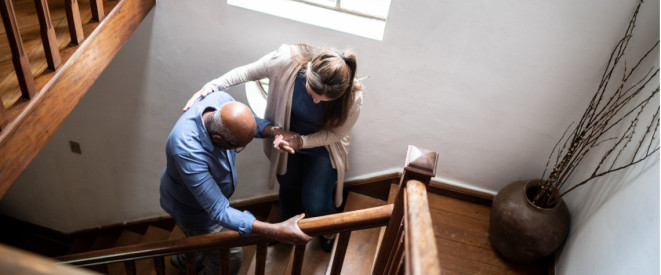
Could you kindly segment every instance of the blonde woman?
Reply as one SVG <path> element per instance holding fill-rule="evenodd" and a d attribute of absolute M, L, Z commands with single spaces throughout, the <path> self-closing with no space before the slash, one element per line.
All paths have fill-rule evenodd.
<path fill-rule="evenodd" d="M 257 125 L 256 137 L 265 138 L 264 149 L 270 161 L 268 186 L 273 188 L 276 177 L 280 185 L 279 189 L 281 216 L 283 221 L 304 211 L 308 218 L 336 213 L 336 207 L 341 205 L 344 175 L 348 167 L 348 156 L 351 140 L 351 130 L 359 116 L 362 99 L 362 86 L 356 78 L 356 57 L 353 53 L 302 45 L 283 45 L 253 63 L 236 68 L 209 82 L 191 98 L 184 109 L 188 108 L 195 100 L 212 92 L 247 82 L 265 78 L 269 78 L 269 89 L 264 119 L 256 117 Z M 322 249 L 328 252 L 332 249 L 334 238 L 330 236 L 324 236 L 320 238 Z"/>

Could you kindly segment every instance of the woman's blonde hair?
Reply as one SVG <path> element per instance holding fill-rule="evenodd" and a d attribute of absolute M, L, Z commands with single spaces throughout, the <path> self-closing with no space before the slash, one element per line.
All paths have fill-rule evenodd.
<path fill-rule="evenodd" d="M 349 51 L 344 53 L 330 49 L 322 49 L 302 44 L 297 46 L 298 50 L 292 54 L 295 61 L 302 67 L 302 71 L 305 75 L 309 86 L 313 91 L 321 96 L 325 96 L 331 100 L 324 103 L 324 123 L 321 129 L 331 129 L 342 125 L 346 120 L 353 103 L 356 91 L 362 90 L 362 86 L 355 76 L 357 64 L 355 55 Z"/>

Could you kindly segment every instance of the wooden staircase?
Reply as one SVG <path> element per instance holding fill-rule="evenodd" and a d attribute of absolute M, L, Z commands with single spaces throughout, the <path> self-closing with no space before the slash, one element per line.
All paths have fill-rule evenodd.
<path fill-rule="evenodd" d="M 490 213 L 488 196 L 476 194 L 439 183 L 427 186 L 420 182 L 426 180 L 405 169 L 404 173 L 378 177 L 374 179 L 348 183 L 345 190 L 347 194 L 342 213 L 321 217 L 303 219 L 299 223 L 300 229 L 312 236 L 336 234 L 336 241 L 332 253 L 321 252 L 317 238 L 304 245 L 294 246 L 282 244 L 267 246 L 269 239 L 261 236 L 240 237 L 236 232 L 230 231 L 186 238 L 170 219 L 161 219 L 77 233 L 70 237 L 69 255 L 55 256 L 57 260 L 89 268 L 79 270 L 95 271 L 107 274 L 185 274 L 170 265 L 169 256 L 211 249 L 223 251 L 227 247 L 243 246 L 243 263 L 238 274 L 402 274 L 440 274 L 440 267 L 423 268 L 414 273 L 408 260 L 412 257 L 407 250 L 416 249 L 416 253 L 433 252 L 428 260 L 437 265 L 443 264 L 443 274 L 553 274 L 553 256 L 536 263 L 525 265 L 513 263 L 501 257 L 491 249 L 488 239 L 488 226 Z M 277 195 L 248 202 L 237 202 L 232 206 L 240 210 L 249 210 L 260 220 L 278 222 Z M 3 254 L 15 255 L 13 251 L 6 252 L 4 247 L 0 244 L 0 271 L 5 271 L 8 265 L 12 268 L 17 261 L 4 260 Z M 425 238 L 407 242 L 401 236 L 416 239 L 406 228 L 421 229 Z M 417 226 L 414 220 L 420 218 L 408 215 L 425 212 L 430 222 Z M 427 247 L 424 251 L 412 246 L 421 244 Z M 409 209 L 409 203 L 425 202 Z M 400 184 L 393 184 L 397 179 Z M 195 268 L 192 263 L 188 268 Z"/>
<path fill-rule="evenodd" d="M 5 33 L 1 35 L 5 40 L 0 39 L 0 198 L 4 195 L 65 119 L 111 61 L 155 4 L 154 0 L 1 0 L 0 5 Z"/>
<path fill-rule="evenodd" d="M 138 232 L 126 228 L 116 235 L 101 234 L 92 239 L 80 237 L 76 239 L 67 254 L 71 254 L 115 247 L 119 247 L 165 240 L 173 240 L 185 238 L 183 232 L 176 226 L 167 227 L 151 225 L 143 232 Z M 369 274 L 372 268 L 382 228 L 372 228 L 355 231 L 352 233 L 348 243 L 342 268 L 342 274 Z M 329 253 L 322 251 L 319 244 L 318 237 L 314 237 L 306 246 L 302 269 L 300 274 L 328 274 L 335 248 Z M 278 243 L 268 247 L 266 266 L 266 274 L 292 274 L 294 255 L 293 245 Z M 352 192 L 349 192 L 344 207 L 344 212 L 386 205 L 385 201 L 365 195 Z M 241 268 L 238 274 L 255 274 L 256 258 L 256 245 L 243 247 L 243 259 Z M 157 274 L 154 263 L 151 259 L 136 260 L 136 274 Z M 113 263 L 108 265 L 106 269 L 94 268 L 88 268 L 92 271 L 114 275 L 127 274 L 123 263 Z M 279 222 L 279 205 L 275 202 L 271 207 L 267 221 L 272 222 Z M 168 256 L 164 261 L 166 275 L 186 274 L 171 265 Z"/>

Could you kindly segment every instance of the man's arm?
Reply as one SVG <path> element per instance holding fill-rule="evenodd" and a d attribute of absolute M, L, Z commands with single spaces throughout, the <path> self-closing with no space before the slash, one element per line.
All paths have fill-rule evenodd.
<path fill-rule="evenodd" d="M 273 224 L 259 221 L 260 220 L 255 220 L 252 225 L 252 232 L 261 235 L 272 238 L 285 243 L 303 244 L 310 241 L 311 237 L 301 231 L 297 224 L 306 214 L 300 214 L 282 222 Z"/>

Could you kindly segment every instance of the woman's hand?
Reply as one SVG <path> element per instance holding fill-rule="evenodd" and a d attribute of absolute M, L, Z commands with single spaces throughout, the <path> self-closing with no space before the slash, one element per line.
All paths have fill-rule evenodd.
<path fill-rule="evenodd" d="M 287 152 L 293 154 L 302 147 L 302 139 L 298 133 L 290 131 L 279 129 L 271 129 L 271 135 L 274 136 L 274 148 L 281 152 Z"/>
<path fill-rule="evenodd" d="M 278 150 L 280 152 L 287 152 L 291 154 L 295 154 L 295 150 L 291 147 L 287 141 L 285 141 L 283 136 L 281 135 L 276 135 L 274 139 L 274 148 Z"/>
<path fill-rule="evenodd" d="M 207 95 L 213 91 L 211 89 L 207 89 L 203 88 L 202 89 L 195 93 L 193 95 L 188 101 L 184 107 L 183 110 L 184 111 L 188 110 L 193 104 L 196 100 Z"/>

